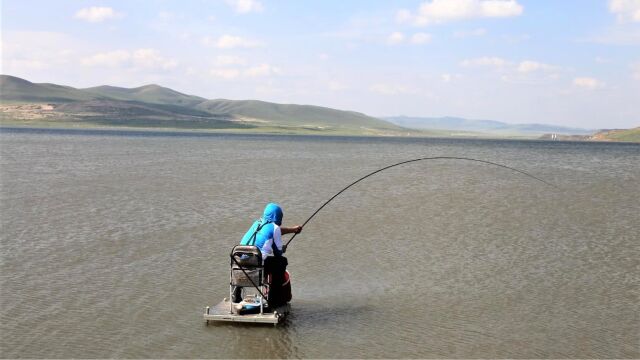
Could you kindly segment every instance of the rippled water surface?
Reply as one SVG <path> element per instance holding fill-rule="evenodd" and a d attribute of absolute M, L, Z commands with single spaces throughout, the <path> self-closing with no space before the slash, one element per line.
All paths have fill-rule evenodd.
<path fill-rule="evenodd" d="M 512 358 L 640 358 L 639 276 L 640 266 L 640 145 L 625 144 L 427 139 L 387 139 L 225 135 L 193 136 L 122 132 L 0 130 L 1 310 L 1 357 L 253 358 L 257 357 Z M 561 187 L 557 190 L 509 170 L 476 163 L 444 160 L 408 164 L 371 177 L 344 193 L 317 215 L 291 245 L 288 253 L 294 293 L 291 315 L 283 326 L 204 325 L 203 306 L 215 304 L 228 294 L 228 253 L 268 202 L 277 201 L 285 208 L 285 224 L 302 223 L 317 207 L 348 183 L 371 171 L 398 161 L 427 156 L 466 156 L 502 163 L 531 173 Z"/>

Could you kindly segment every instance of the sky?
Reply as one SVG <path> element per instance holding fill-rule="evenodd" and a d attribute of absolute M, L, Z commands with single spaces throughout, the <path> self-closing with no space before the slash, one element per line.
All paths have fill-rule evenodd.
<path fill-rule="evenodd" d="M 254 99 L 283 103 L 310 104 L 366 113 L 373 116 L 450 116 L 520 123 L 543 123 L 585 128 L 624 128 L 640 126 L 640 0 L 402 0 L 392 1 L 358 0 L 341 1 L 325 0 L 209 0 L 157 1 L 61 0 L 51 1 L 1 0 L 1 72 L 36 82 L 48 82 L 82 88 L 101 85 L 133 87 L 154 83 L 203 98 Z"/>

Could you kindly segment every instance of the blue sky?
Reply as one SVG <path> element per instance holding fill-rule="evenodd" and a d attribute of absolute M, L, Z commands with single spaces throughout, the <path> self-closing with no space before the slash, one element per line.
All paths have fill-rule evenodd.
<path fill-rule="evenodd" d="M 2 0 L 2 72 L 37 82 L 50 82 L 84 88 L 104 84 L 131 87 L 154 83 L 206 98 L 254 99 L 284 103 L 312 104 L 362 112 L 372 115 L 449 116 L 498 120 L 514 123 L 536 122 L 588 128 L 622 128 L 640 125 L 640 0 L 534 0 L 319 1 L 219 0 L 155 1 L 48 1 Z"/>

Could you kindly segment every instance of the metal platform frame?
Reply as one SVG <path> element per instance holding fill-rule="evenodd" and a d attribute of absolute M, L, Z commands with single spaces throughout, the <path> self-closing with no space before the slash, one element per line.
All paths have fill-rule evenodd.
<path fill-rule="evenodd" d="M 290 307 L 289 302 L 274 309 L 265 309 L 264 305 L 265 295 L 268 289 L 268 284 L 263 283 L 264 277 L 264 269 L 262 259 L 262 255 L 260 249 L 254 246 L 250 246 L 236 245 L 232 250 L 230 256 L 231 262 L 229 298 L 225 298 L 222 302 L 212 307 L 207 306 L 203 316 L 207 325 L 212 321 L 240 322 L 249 323 L 264 323 L 276 325 L 282 321 L 290 311 Z M 260 302 L 259 313 L 255 314 L 239 314 L 235 308 L 238 304 L 232 302 L 235 287 L 244 287 L 253 288 L 259 293 L 255 295 Z M 241 254 L 252 255 L 243 260 Z M 241 273 L 237 272 L 239 269 Z"/>
<path fill-rule="evenodd" d="M 214 307 L 206 307 L 204 315 L 203 315 L 207 325 L 212 321 L 254 323 L 263 323 L 276 325 L 285 319 L 290 310 L 290 304 L 288 303 L 276 308 L 272 311 L 255 314 L 248 314 L 240 315 L 231 311 L 232 305 L 230 301 L 226 298 Z"/>

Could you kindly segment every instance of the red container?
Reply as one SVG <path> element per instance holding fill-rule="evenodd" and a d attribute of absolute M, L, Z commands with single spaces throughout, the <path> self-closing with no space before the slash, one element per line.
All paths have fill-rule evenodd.
<path fill-rule="evenodd" d="M 282 286 L 282 292 L 283 300 L 286 302 L 290 302 L 292 298 L 292 293 L 291 286 L 290 275 L 288 271 L 285 271 L 284 278 L 284 282 Z"/>

